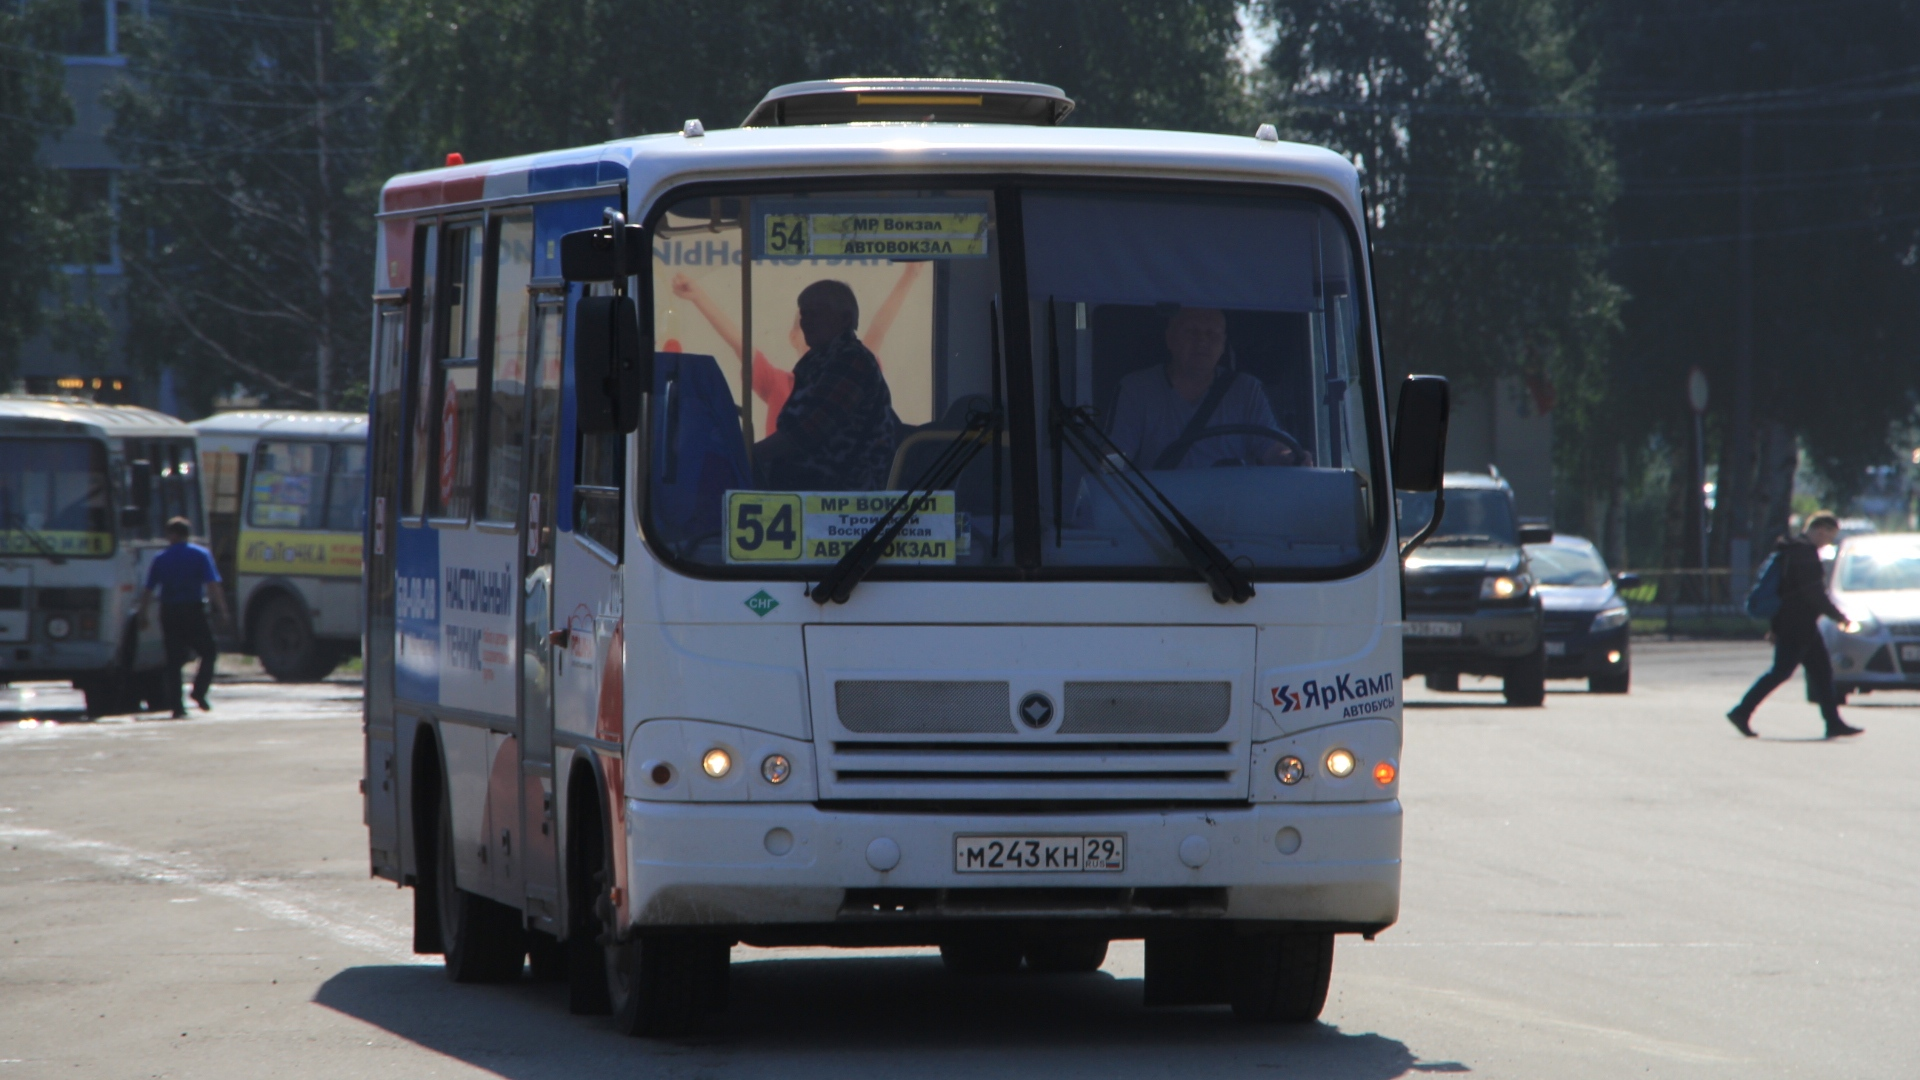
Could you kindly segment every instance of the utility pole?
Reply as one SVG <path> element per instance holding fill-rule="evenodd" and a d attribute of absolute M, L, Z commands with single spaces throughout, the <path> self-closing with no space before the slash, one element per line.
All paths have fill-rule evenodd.
<path fill-rule="evenodd" d="M 328 152 L 326 38 L 330 20 L 329 0 L 315 0 L 313 33 L 315 76 L 315 116 L 317 179 L 318 183 L 316 213 L 319 248 L 317 255 L 317 292 L 318 324 L 316 328 L 316 406 L 324 411 L 331 405 L 330 370 L 333 364 L 333 345 L 330 322 L 332 285 L 333 233 L 330 209 L 331 195 Z"/>
<path fill-rule="evenodd" d="M 1726 460 L 1731 475 L 1721 477 L 1718 495 L 1727 501 L 1729 538 L 1728 564 L 1731 571 L 1733 595 L 1744 595 L 1751 566 L 1751 494 L 1753 486 L 1752 436 L 1753 426 L 1754 270 L 1752 223 L 1755 195 L 1753 176 L 1755 120 L 1750 110 L 1741 118 L 1739 217 L 1736 286 L 1734 381 L 1734 405 Z"/>

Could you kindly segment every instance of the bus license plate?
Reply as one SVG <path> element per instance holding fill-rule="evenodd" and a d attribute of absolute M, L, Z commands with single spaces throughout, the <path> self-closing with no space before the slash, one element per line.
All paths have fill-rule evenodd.
<path fill-rule="evenodd" d="M 1920 644 L 1901 644 L 1900 649 L 1900 659 L 1903 663 L 1920 662 Z"/>
<path fill-rule="evenodd" d="M 1429 637 L 1458 638 L 1462 636 L 1463 624 L 1456 621 L 1411 621 L 1406 624 L 1406 635 L 1414 637 Z"/>
<path fill-rule="evenodd" d="M 955 837 L 954 864 L 956 873 L 1097 872 L 1116 872 L 1124 870 L 1124 838 L 1121 834 L 1097 835 L 959 835 Z"/>

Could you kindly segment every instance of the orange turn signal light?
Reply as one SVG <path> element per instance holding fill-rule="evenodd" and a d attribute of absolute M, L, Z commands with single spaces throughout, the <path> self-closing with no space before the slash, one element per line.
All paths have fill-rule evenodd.
<path fill-rule="evenodd" d="M 1383 786 L 1393 783 L 1398 773 L 1393 763 L 1386 761 L 1381 761 L 1374 767 L 1373 776 L 1377 783 Z"/>

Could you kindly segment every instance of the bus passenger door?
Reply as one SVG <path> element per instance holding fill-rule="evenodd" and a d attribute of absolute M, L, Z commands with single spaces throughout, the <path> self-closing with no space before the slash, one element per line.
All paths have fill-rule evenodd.
<path fill-rule="evenodd" d="M 553 743 L 552 618 L 552 576 L 555 539 L 554 516 L 561 385 L 563 297 L 545 293 L 535 304 L 530 327 L 527 480 L 523 491 L 521 644 L 522 816 L 520 835 L 524 838 L 523 870 L 528 911 L 535 927 L 553 932 L 559 929 L 557 825 Z"/>
<path fill-rule="evenodd" d="M 366 539 L 363 544 L 364 586 L 363 658 L 366 755 L 363 785 L 372 866 L 375 873 L 399 881 L 403 872 L 398 806 L 400 782 L 396 757 L 394 704 L 396 536 L 401 418 L 407 312 L 404 302 L 381 303 L 376 311 L 367 486 Z"/>

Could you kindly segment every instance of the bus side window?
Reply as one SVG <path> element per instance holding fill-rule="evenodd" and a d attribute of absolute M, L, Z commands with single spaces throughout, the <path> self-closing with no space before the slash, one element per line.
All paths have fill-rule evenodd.
<path fill-rule="evenodd" d="M 329 445 L 322 443 L 262 441 L 256 451 L 247 523 L 254 528 L 278 530 L 312 530 L 322 528 L 324 524 Z"/>
<path fill-rule="evenodd" d="M 621 555 L 621 512 L 626 436 L 617 434 L 580 434 L 574 490 L 575 528 L 578 533 L 600 545 L 617 558 Z"/>
<path fill-rule="evenodd" d="M 341 443 L 333 445 L 325 528 L 332 531 L 361 532 L 365 517 L 365 491 L 367 476 L 367 447 L 359 443 Z"/>
<path fill-rule="evenodd" d="M 416 265 L 418 278 L 410 299 L 418 329 L 413 341 L 426 344 L 409 346 L 409 358 L 414 373 L 408 403 L 406 484 L 402 504 L 406 515 L 417 519 L 424 515 L 433 459 L 432 450 L 435 356 L 437 317 L 436 295 L 439 255 L 439 227 L 431 225 L 416 231 Z"/>
<path fill-rule="evenodd" d="M 485 248 L 482 223 L 475 221 L 448 228 L 446 238 L 445 271 L 442 276 L 440 309 L 444 322 L 435 414 L 429 425 L 437 453 L 429 478 L 432 515 L 437 518 L 467 520 L 472 514 L 476 433 L 474 429 L 479 413 L 479 351 L 482 272 Z"/>
<path fill-rule="evenodd" d="M 490 393 L 483 521 L 514 522 L 518 516 L 523 469 L 530 299 L 528 289 L 533 267 L 534 229 L 532 215 L 515 215 L 500 219 L 498 232 L 493 341 L 489 377 Z"/>

